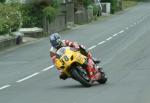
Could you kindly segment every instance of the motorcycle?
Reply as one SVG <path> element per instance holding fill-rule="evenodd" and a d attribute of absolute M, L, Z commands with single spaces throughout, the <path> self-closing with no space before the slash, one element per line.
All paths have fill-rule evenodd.
<path fill-rule="evenodd" d="M 92 64 L 92 68 L 96 68 L 99 73 L 101 74 L 101 78 L 98 80 L 96 81 L 101 84 L 102 84 L 106 83 L 107 79 L 104 72 L 103 73 L 102 68 L 98 68 L 98 67 L 93 61 L 93 60 L 87 57 L 82 54 L 81 53 L 80 51 L 70 47 L 61 47 L 56 53 L 56 58 L 54 63 L 57 69 L 61 71 L 67 75 L 68 77 L 73 79 L 79 82 L 84 86 L 87 87 L 91 87 L 94 83 L 93 81 L 92 83 L 89 75 L 89 73 L 85 68 L 84 64 L 85 65 L 86 64 L 90 65 L 90 67 L 89 65 L 90 69 Z M 91 74 L 92 72 L 92 71 L 90 72 Z M 94 73 L 93 74 L 94 76 Z"/>

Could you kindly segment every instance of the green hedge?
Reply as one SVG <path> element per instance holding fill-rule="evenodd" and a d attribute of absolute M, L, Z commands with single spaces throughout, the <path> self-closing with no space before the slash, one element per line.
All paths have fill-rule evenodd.
<path fill-rule="evenodd" d="M 25 27 L 43 27 L 43 16 L 46 16 L 50 23 L 51 22 L 55 19 L 55 18 L 58 12 L 57 7 L 58 9 L 59 4 L 58 4 L 57 0 L 51 0 L 54 1 L 50 3 L 52 3 L 51 5 L 48 1 L 46 5 L 43 1 L 43 3 L 32 2 L 28 4 L 21 4 L 15 0 L 17 2 L 12 2 L 5 4 L 0 3 L 0 35 L 2 35 L 10 32 L 13 31 L 17 30 L 19 27 L 21 23 L 22 25 L 20 26 Z"/>
<path fill-rule="evenodd" d="M 90 0 L 84 0 L 82 1 L 85 8 L 87 8 L 91 3 L 92 5 L 92 1 Z"/>
<path fill-rule="evenodd" d="M 43 18 L 42 20 L 43 14 L 41 7 L 33 4 L 23 4 L 20 6 L 20 10 L 22 17 L 22 25 L 23 23 L 22 27 L 36 27 L 34 26 L 38 27 L 42 27 L 42 22 Z"/>
<path fill-rule="evenodd" d="M 144 0 L 123 0 L 126 1 L 146 1 Z"/>
<path fill-rule="evenodd" d="M 44 14 L 47 19 L 48 19 L 49 23 L 51 23 L 56 17 L 56 16 L 58 13 L 57 9 L 56 9 L 51 6 L 49 6 L 45 8 L 44 7 L 43 12 Z"/>
<path fill-rule="evenodd" d="M 5 3 L 6 0 L 0 0 L 0 3 Z"/>
<path fill-rule="evenodd" d="M 98 15 L 98 7 L 96 5 L 92 5 L 93 7 L 93 15 L 96 16 Z"/>
<path fill-rule="evenodd" d="M 50 22 L 54 20 L 56 16 L 57 12 L 57 9 L 59 5 L 57 0 L 51 0 L 51 2 L 49 1 L 43 1 L 39 2 L 36 0 L 32 0 L 32 2 L 28 4 L 25 4 L 21 5 L 20 10 L 21 10 L 22 18 L 22 23 L 23 23 L 22 27 L 43 27 L 43 16 L 46 16 L 49 20 Z"/>
<path fill-rule="evenodd" d="M 20 13 L 17 6 L 8 4 L 1 4 L 0 2 L 0 35 L 2 35 L 8 33 L 12 31 L 15 31 L 19 28 L 21 19 L 20 14 Z"/>

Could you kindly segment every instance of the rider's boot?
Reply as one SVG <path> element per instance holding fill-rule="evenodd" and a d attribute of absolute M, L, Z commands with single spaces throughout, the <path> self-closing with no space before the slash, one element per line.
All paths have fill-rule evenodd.
<path fill-rule="evenodd" d="M 93 56 L 92 59 L 95 64 L 99 64 L 100 62 L 101 61 L 95 58 Z"/>

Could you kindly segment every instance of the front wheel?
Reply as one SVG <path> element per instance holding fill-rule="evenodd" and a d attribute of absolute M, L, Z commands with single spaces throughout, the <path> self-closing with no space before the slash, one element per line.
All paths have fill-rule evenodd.
<path fill-rule="evenodd" d="M 91 87 L 92 85 L 88 79 L 83 75 L 85 74 L 81 72 L 80 69 L 76 68 L 77 69 L 72 69 L 70 72 L 71 75 L 73 79 L 74 79 L 80 82 L 83 86 L 87 87 Z"/>

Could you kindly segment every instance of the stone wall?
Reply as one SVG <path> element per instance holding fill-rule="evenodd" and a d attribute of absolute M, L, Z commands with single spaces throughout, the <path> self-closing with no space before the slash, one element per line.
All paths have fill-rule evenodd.
<path fill-rule="evenodd" d="M 0 50 L 2 50 L 9 47 L 16 45 L 16 37 L 10 37 L 12 36 L 8 37 L 1 37 L 0 35 Z"/>
<path fill-rule="evenodd" d="M 62 31 L 62 30 L 66 29 L 66 25 L 67 27 L 66 22 L 66 18 L 65 14 L 61 13 L 62 14 L 57 15 L 56 19 L 51 23 L 50 24 L 46 18 L 44 20 L 44 25 L 43 23 L 44 28 L 42 29 L 44 29 L 44 33 L 46 33 L 50 34 L 56 32 Z"/>
<path fill-rule="evenodd" d="M 91 8 L 85 9 L 85 8 L 81 6 L 82 7 L 78 7 L 78 9 L 75 13 L 75 24 L 84 24 L 92 21 L 93 19 L 93 8 Z"/>
<path fill-rule="evenodd" d="M 66 11 L 67 9 L 66 14 L 67 22 L 74 22 L 74 3 L 72 2 L 68 2 L 66 5 Z"/>
<path fill-rule="evenodd" d="M 87 13 L 86 12 L 82 10 L 78 10 L 75 14 L 75 24 L 84 24 L 88 22 Z"/>
<path fill-rule="evenodd" d="M 65 14 L 66 18 L 67 27 L 69 24 L 74 24 L 74 2 L 68 2 L 66 3 L 61 3 L 60 10 L 61 12 Z"/>

